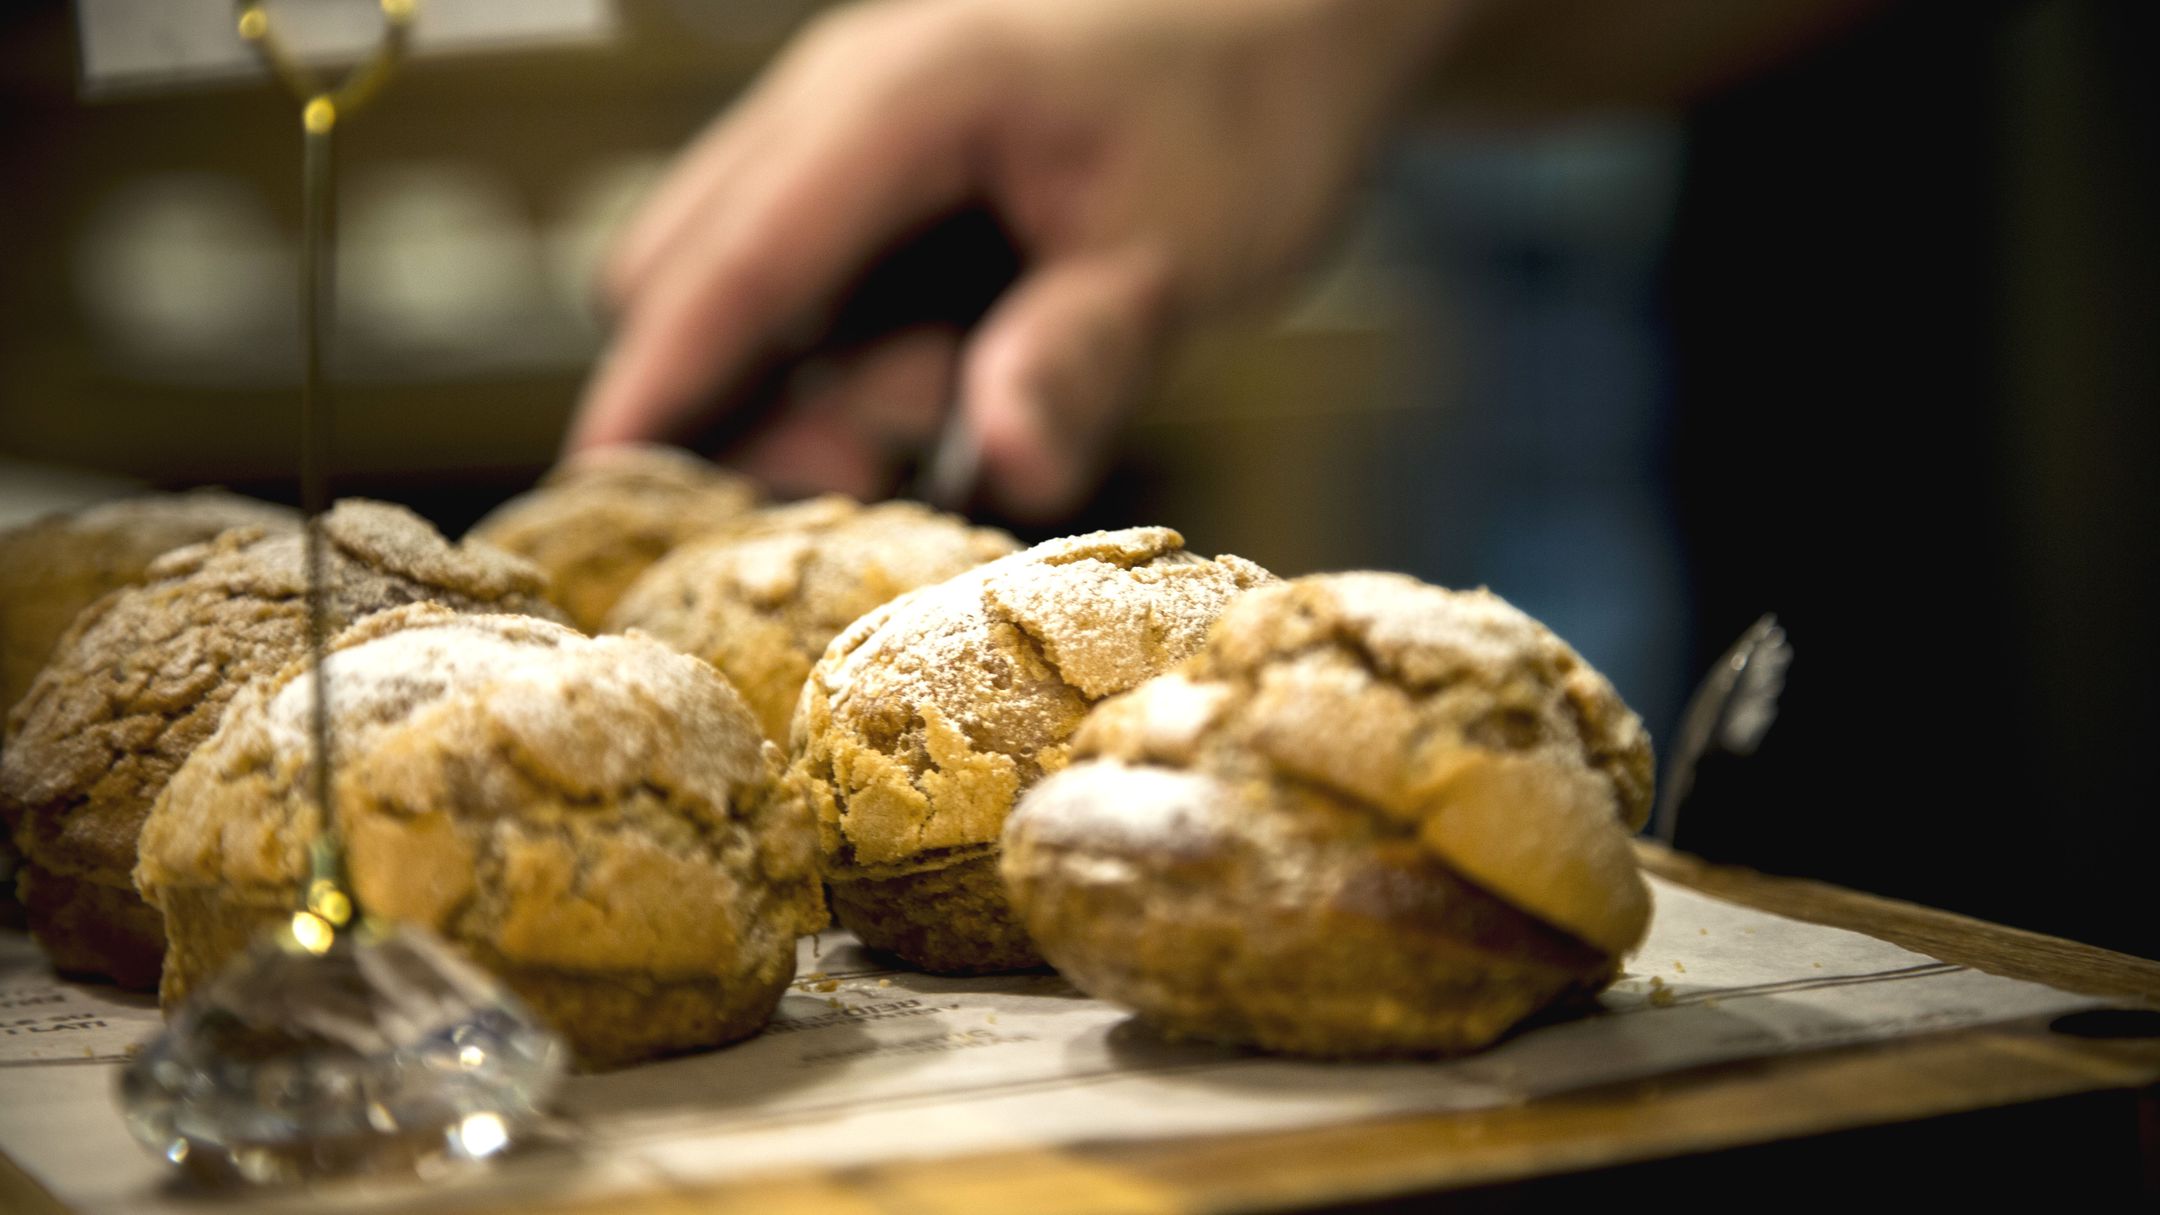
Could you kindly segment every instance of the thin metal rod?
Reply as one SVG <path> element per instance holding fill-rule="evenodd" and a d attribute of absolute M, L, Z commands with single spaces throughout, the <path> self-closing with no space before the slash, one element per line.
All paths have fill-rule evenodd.
<path fill-rule="evenodd" d="M 311 879 L 344 885 L 342 849 L 336 832 L 330 698 L 325 668 L 329 628 L 327 559 L 321 521 L 329 505 L 327 467 L 330 438 L 330 402 L 323 373 L 331 325 L 333 267 L 329 260 L 335 221 L 334 137 L 338 117 L 333 102 L 318 96 L 303 108 L 303 234 L 300 293 L 303 351 L 301 451 L 301 499 L 308 521 L 305 537 L 306 619 L 310 660 L 310 731 L 316 752 L 312 769 L 313 795 L 320 817 L 318 831 L 327 843 L 313 850 Z"/>
<path fill-rule="evenodd" d="M 303 241 L 300 274 L 300 315 L 303 351 L 300 499 L 308 521 L 304 534 L 305 609 L 310 678 L 309 723 L 314 752 L 310 788 L 320 818 L 309 854 L 310 875 L 302 905 L 336 929 L 354 917 L 342 840 L 337 831 L 330 694 L 325 661 L 330 629 L 328 560 L 321 522 L 330 504 L 327 467 L 331 440 L 331 407 L 325 374 L 332 324 L 335 205 L 335 132 L 340 122 L 379 92 L 405 51 L 418 0 L 378 0 L 385 30 L 374 51 L 335 88 L 327 88 L 276 34 L 262 0 L 237 0 L 237 31 L 302 105 L 303 155 Z"/>

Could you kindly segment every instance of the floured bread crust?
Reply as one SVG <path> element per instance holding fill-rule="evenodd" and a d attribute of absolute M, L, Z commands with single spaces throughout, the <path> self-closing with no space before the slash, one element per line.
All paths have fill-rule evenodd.
<path fill-rule="evenodd" d="M 570 1041 L 585 1065 L 606 1066 L 736 1039 L 760 1028 L 794 973 L 796 936 L 822 925 L 813 830 L 801 801 L 773 796 L 781 761 L 733 690 L 707 665 L 644 638 L 587 638 L 559 625 L 516 616 L 461 616 L 429 604 L 372 617 L 338 638 L 328 665 L 338 758 L 336 800 L 356 896 L 371 913 L 432 928 L 499 974 Z M 164 915 L 171 943 L 161 994 L 168 1007 L 293 907 L 318 819 L 307 787 L 309 674 L 301 662 L 245 691 L 217 732 L 174 777 L 145 824 L 136 881 Z"/>
<path fill-rule="evenodd" d="M 528 559 L 549 575 L 554 599 L 587 633 L 600 631 L 614 603 L 647 568 L 678 545 L 736 523 L 760 501 L 756 484 L 680 449 L 658 445 L 628 444 L 581 452 L 551 470 L 535 488 L 504 503 L 474 525 L 468 535 Z"/>
<path fill-rule="evenodd" d="M 13 715 L 13 729 L 0 766 L 0 806 L 25 856 L 24 888 L 34 931 L 64 972 L 107 977 L 132 988 L 154 986 L 164 943 L 153 914 L 139 915 L 131 877 L 142 820 L 174 771 L 213 730 L 238 689 L 303 655 L 306 640 L 303 536 L 297 531 L 242 528 L 167 554 L 151 564 L 142 583 L 107 596 L 80 614 Z M 352 499 L 338 504 L 323 520 L 329 616 L 334 628 L 403 603 L 432 599 L 462 610 L 558 614 L 541 596 L 545 579 L 529 564 L 486 547 L 452 547 L 409 510 Z M 104 926 L 96 935 L 76 930 L 93 922 Z"/>
<path fill-rule="evenodd" d="M 1022 920 L 1049 960 L 1091 993 L 1127 1004 L 1174 1031 L 1311 1054 L 1461 1051 L 1486 1045 L 1537 1008 L 1602 988 L 1648 927 L 1650 900 L 1625 838 L 1648 814 L 1653 763 L 1647 735 L 1607 682 L 1545 628 L 1485 591 L 1449 592 L 1396 574 L 1342 574 L 1300 579 L 1256 592 L 1226 611 L 1204 650 L 1173 671 L 1099 707 L 1074 740 L 1079 762 L 1029 793 L 1006 826 L 1002 872 Z"/>
<path fill-rule="evenodd" d="M 1131 687 L 1197 651 L 1212 622 L 1235 597 L 1273 577 L 1240 557 L 1206 559 L 1184 551 L 1180 535 L 1166 528 L 1138 528 L 1055 540 L 897 598 L 849 626 L 826 650 L 805 686 L 790 736 L 795 758 L 788 777 L 814 807 L 838 917 L 867 942 L 927 969 L 951 972 L 1008 968 L 1037 961 L 1032 950 L 1015 951 L 1003 894 L 995 882 L 966 883 L 955 900 L 937 872 L 993 854 L 1014 799 L 1030 784 L 1067 763 L 1073 733 L 1095 701 Z M 924 893 L 901 922 L 877 909 L 906 905 L 911 887 Z M 880 883 L 852 893 L 850 883 Z"/>
<path fill-rule="evenodd" d="M 684 545 L 663 558 L 634 583 L 607 618 L 607 632 L 641 630 L 670 646 L 712 662 L 746 698 L 768 738 L 784 743 L 805 679 L 826 646 L 853 621 L 904 592 L 938 582 L 1019 548 L 1008 534 L 909 502 L 893 501 L 866 507 L 842 496 L 753 512 L 723 538 Z"/>
<path fill-rule="evenodd" d="M 153 559 L 176 548 L 205 541 L 232 527 L 252 526 L 271 531 L 297 529 L 300 517 L 289 509 L 216 490 L 199 490 L 186 493 L 152 495 L 102 504 L 78 512 L 48 516 L 0 533 L 0 716 L 19 701 L 75 616 L 104 594 L 141 580 Z"/>

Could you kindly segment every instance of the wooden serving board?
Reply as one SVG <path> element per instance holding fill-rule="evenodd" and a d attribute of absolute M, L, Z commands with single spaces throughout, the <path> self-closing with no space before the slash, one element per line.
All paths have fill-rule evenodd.
<path fill-rule="evenodd" d="M 1198 1140 L 1065 1146 L 759 1179 L 560 1209 L 645 1215 L 688 1213 L 1002 1215 L 1013 1212 L 1234 1212 L 1329 1206 L 1537 1178 L 2103 1091 L 2149 1089 L 2160 1083 L 2160 1039 L 2108 1041 L 2066 1036 L 2039 1024 L 2014 1023 L 1849 1048 L 1778 1056 L 1496 1109 Z M 1975 969 L 2160 1009 L 2160 963 L 1893 900 L 1713 864 L 1639 840 L 1639 860 L 1653 873 L 1726 900 L 1806 921 L 1853 930 Z"/>
<path fill-rule="evenodd" d="M 1089 1143 L 771 1175 L 750 1180 L 655 1190 L 536 1209 L 660 1215 L 707 1211 L 792 1215 L 796 1212 L 1229 1212 L 1339 1205 L 1517 1182 L 2107 1091 L 2143 1094 L 2147 1114 L 2160 1113 L 2160 1040 L 2072 1037 L 2030 1020 L 1895 1039 L 1878 1044 L 1778 1055 L 1473 1112 L 1410 1116 L 1297 1130 L 1192 1138 Z M 2160 964 L 1825 885 L 1720 867 L 1648 843 L 1636 845 L 1648 871 L 1718 898 L 1805 921 L 1858 931 L 1951 962 L 2141 1007 L 2160 1008 Z M 0 1210 L 43 1213 L 66 1210 L 12 1165 L 0 1159 Z M 486 1213 L 536 1210 L 529 1191 L 513 1202 L 480 1188 L 468 1207 Z"/>

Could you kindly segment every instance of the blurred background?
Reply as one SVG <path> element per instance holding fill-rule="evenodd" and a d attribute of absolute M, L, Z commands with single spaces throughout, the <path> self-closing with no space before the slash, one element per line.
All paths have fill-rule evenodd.
<path fill-rule="evenodd" d="M 1593 115 L 1538 130 L 1409 129 L 1374 178 L 1370 200 L 1303 296 L 1272 323 L 1195 335 L 1130 429 L 1114 474 L 1084 514 L 1033 534 L 1151 521 L 1176 525 L 1201 552 L 1237 551 L 1286 575 L 1372 565 L 1495 590 L 1545 620 L 1613 678 L 1664 744 L 1701 672 L 1761 612 L 1778 611 L 1797 651 L 1780 719 L 1757 757 L 1705 766 L 1678 843 L 1713 858 L 1833 881 L 2150 955 L 2160 954 L 2155 804 L 2154 500 L 2160 389 L 2160 75 L 2146 70 L 2160 9 L 2103 0 L 1912 2 L 1744 83 L 1673 112 Z M 417 60 L 343 136 L 335 484 L 412 505 L 453 534 L 548 465 L 606 327 L 589 302 L 596 255 L 675 149 L 720 109 L 815 6 L 807 0 L 614 0 L 603 40 Z M 0 524 L 127 487 L 216 483 L 288 502 L 296 496 L 298 153 L 291 104 L 264 80 L 86 98 L 73 6 L 13 4 L 0 22 Z"/>

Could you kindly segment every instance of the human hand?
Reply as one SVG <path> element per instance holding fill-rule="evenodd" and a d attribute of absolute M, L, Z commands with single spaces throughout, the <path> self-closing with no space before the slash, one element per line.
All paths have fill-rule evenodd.
<path fill-rule="evenodd" d="M 604 274 L 621 326 L 572 426 L 572 448 L 683 433 L 766 362 L 810 350 L 867 264 L 900 239 L 956 209 L 987 207 L 1019 251 L 1021 274 L 972 330 L 910 328 L 799 378 L 777 417 L 747 441 L 741 455 L 750 470 L 788 488 L 836 488 L 871 497 L 887 488 L 895 450 L 920 449 L 954 399 L 975 434 L 987 490 L 1007 511 L 1040 519 L 1070 507 L 1088 488 L 1106 442 L 1170 335 L 1195 318 L 1262 298 L 1305 266 L 1351 197 L 1356 178 L 1448 7 L 1437 0 L 1101 0 L 1085 4 L 966 0 L 885 0 L 838 10 L 817 22 L 688 152 L 620 241 Z"/>

